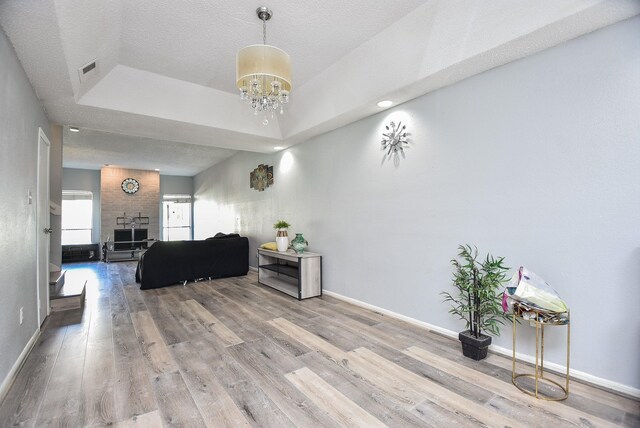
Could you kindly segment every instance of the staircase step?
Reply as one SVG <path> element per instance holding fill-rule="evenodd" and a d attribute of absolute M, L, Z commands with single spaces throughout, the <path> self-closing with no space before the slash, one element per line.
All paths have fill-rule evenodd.
<path fill-rule="evenodd" d="M 49 277 L 49 292 L 50 296 L 59 294 L 60 290 L 63 286 L 65 282 L 65 278 L 66 270 L 61 270 L 59 271 L 51 271 Z"/>
<path fill-rule="evenodd" d="M 62 311 L 82 308 L 84 306 L 86 291 L 86 280 L 76 280 L 65 283 L 59 291 L 58 293 L 51 295 L 51 310 L 54 312 L 58 312 Z"/>
<path fill-rule="evenodd" d="M 49 283 L 50 285 L 54 285 L 60 282 L 64 283 L 65 273 L 66 275 L 66 270 L 60 270 L 58 271 L 50 271 L 49 279 Z"/>

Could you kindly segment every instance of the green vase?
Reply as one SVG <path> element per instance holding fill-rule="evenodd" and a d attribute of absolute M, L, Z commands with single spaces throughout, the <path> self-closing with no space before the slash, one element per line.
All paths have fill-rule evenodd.
<path fill-rule="evenodd" d="M 296 237 L 291 241 L 291 245 L 295 252 L 299 254 L 303 254 L 304 250 L 308 244 L 308 243 L 303 236 L 302 233 L 296 233 Z"/>

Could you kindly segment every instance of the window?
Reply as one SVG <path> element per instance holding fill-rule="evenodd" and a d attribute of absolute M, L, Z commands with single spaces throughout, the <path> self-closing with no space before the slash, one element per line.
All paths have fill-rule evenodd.
<path fill-rule="evenodd" d="M 93 202 L 92 197 L 92 193 L 88 191 L 79 191 L 63 190 L 62 195 L 62 214 L 61 225 L 62 223 L 61 241 L 62 245 L 87 244 L 92 243 L 92 228 L 93 214 L 92 209 Z"/>
<path fill-rule="evenodd" d="M 192 239 L 191 224 L 191 195 L 163 195 L 163 241 L 169 241 L 188 240 Z"/>

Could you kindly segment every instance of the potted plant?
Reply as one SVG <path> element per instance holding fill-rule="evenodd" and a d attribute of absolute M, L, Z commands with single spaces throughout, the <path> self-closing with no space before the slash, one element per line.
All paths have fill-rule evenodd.
<path fill-rule="evenodd" d="M 283 220 L 278 220 L 273 226 L 277 231 L 276 240 L 277 250 L 280 252 L 286 252 L 289 246 L 289 242 L 287 230 L 290 226 L 290 224 Z"/>
<path fill-rule="evenodd" d="M 450 260 L 454 268 L 453 279 L 453 284 L 457 291 L 456 297 L 448 292 L 441 293 L 445 298 L 444 302 L 451 302 L 452 306 L 448 313 L 456 315 L 466 322 L 466 330 L 458 334 L 464 355 L 475 360 L 480 360 L 486 357 L 488 348 L 491 342 L 491 337 L 484 333 L 498 335 L 506 317 L 501 305 L 501 286 L 507 279 L 506 273 L 509 268 L 503 265 L 504 257 L 495 258 L 488 253 L 484 261 L 478 260 L 478 249 L 469 245 L 459 245 L 458 258 Z"/>

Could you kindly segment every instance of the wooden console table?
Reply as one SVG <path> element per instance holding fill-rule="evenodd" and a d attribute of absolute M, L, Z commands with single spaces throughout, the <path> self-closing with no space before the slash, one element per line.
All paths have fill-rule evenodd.
<path fill-rule="evenodd" d="M 258 275 L 259 283 L 263 284 L 296 298 L 299 300 L 322 295 L 322 256 L 316 253 L 306 252 L 299 254 L 292 251 L 282 252 L 263 249 L 258 249 Z"/>

